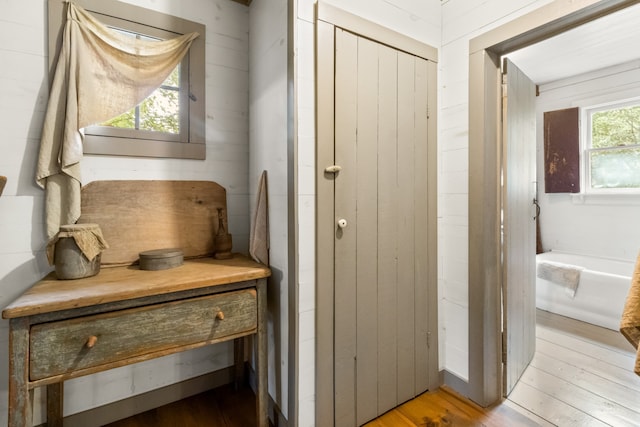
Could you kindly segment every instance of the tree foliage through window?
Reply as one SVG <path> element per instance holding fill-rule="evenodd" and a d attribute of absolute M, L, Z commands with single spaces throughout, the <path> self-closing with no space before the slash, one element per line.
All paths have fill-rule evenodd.
<path fill-rule="evenodd" d="M 640 188 L 640 104 L 597 111 L 591 113 L 591 146 L 589 152 L 591 187 L 596 189 L 617 188 Z"/>
<path fill-rule="evenodd" d="M 177 134 L 180 132 L 180 125 L 179 84 L 180 80 L 179 71 L 180 67 L 178 65 L 165 81 L 162 86 L 155 91 L 140 104 L 129 111 L 102 124 L 104 126 L 109 126 L 121 128 L 136 129 Z"/>

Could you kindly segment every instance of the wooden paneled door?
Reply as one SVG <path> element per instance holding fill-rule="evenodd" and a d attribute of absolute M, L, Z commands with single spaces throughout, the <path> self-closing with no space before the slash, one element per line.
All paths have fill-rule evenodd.
<path fill-rule="evenodd" d="M 334 243 L 335 335 L 335 426 L 361 425 L 428 389 L 429 340 L 436 340 L 435 332 L 431 337 L 428 313 L 428 292 L 429 270 L 429 245 L 435 242 L 434 213 L 429 211 L 429 186 L 430 174 L 428 125 L 429 115 L 429 73 L 435 73 L 434 63 L 341 29 L 335 29 L 335 164 L 341 168 L 334 178 L 335 192 L 335 239 Z"/>
<path fill-rule="evenodd" d="M 502 152 L 503 166 L 502 170 L 503 182 L 502 208 L 503 212 L 503 245 L 502 249 L 503 271 L 503 291 L 503 394 L 507 397 L 535 354 L 535 328 L 536 324 L 535 303 L 535 261 L 536 245 L 535 224 L 536 172 L 535 168 L 536 154 L 536 122 L 535 101 L 536 91 L 535 84 L 509 60 L 505 59 L 503 79 L 503 135 Z"/>

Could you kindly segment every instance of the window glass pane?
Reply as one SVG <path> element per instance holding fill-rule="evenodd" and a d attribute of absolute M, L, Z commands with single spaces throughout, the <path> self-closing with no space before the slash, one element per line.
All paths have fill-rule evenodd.
<path fill-rule="evenodd" d="M 594 151 L 590 152 L 590 161 L 591 187 L 595 189 L 614 188 L 640 188 L 640 148 L 634 148 L 632 149 L 615 149 L 600 151 Z"/>
<path fill-rule="evenodd" d="M 139 107 L 140 115 L 140 129 L 152 131 L 173 133 L 178 135 L 179 131 L 179 94 L 177 90 L 167 89 L 160 88 L 142 102 Z"/>
<path fill-rule="evenodd" d="M 108 126 L 120 128 L 135 129 L 136 127 L 135 122 L 136 124 L 136 109 L 134 108 L 123 114 L 107 121 L 101 124 L 101 126 Z"/>
<path fill-rule="evenodd" d="M 180 133 L 180 118 L 179 75 L 180 68 L 179 64 L 163 83 L 163 85 L 155 91 L 139 105 L 131 110 L 119 116 L 109 120 L 100 125 L 104 126 L 132 129 L 138 129 L 176 134 Z"/>
<path fill-rule="evenodd" d="M 640 144 L 640 105 L 626 107 L 594 112 L 591 118 L 592 122 L 591 147 L 595 148 L 616 147 L 620 146 Z"/>
<path fill-rule="evenodd" d="M 167 78 L 163 83 L 162 86 L 166 86 L 171 87 L 178 89 L 179 89 L 180 83 L 180 66 L 177 66 Z"/>

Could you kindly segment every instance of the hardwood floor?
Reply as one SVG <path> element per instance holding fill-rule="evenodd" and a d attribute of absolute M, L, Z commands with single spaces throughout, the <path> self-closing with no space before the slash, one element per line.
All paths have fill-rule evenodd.
<path fill-rule="evenodd" d="M 490 408 L 482 408 L 478 406 L 443 386 L 440 390 L 425 393 L 376 419 L 368 423 L 365 427 L 438 427 L 453 426 L 457 427 L 486 426 L 519 427 L 545 425 L 543 420 L 536 417 L 532 414 L 526 413 L 519 407 L 507 401 L 500 405 Z"/>
<path fill-rule="evenodd" d="M 620 333 L 539 310 L 537 316 L 536 353 L 533 360 L 508 398 L 499 405 L 486 409 L 478 407 L 444 388 L 435 392 L 426 393 L 369 423 L 366 427 L 465 426 L 557 426 L 566 427 L 601 426 L 640 426 L 640 378 L 633 373 L 634 357 L 633 349 Z"/>
<path fill-rule="evenodd" d="M 630 345 L 620 333 L 538 310 L 537 325 L 536 356 L 507 400 L 491 408 L 481 408 L 445 387 L 437 391 L 425 393 L 376 419 L 368 423 L 366 427 L 439 427 L 494 426 L 498 427 L 541 426 L 581 427 L 588 426 L 640 426 L 640 378 L 633 373 L 634 354 Z M 178 426 L 183 427 L 247 427 L 255 425 L 253 393 L 248 388 L 235 392 L 229 387 L 224 387 L 108 425 L 108 427 Z"/>
<path fill-rule="evenodd" d="M 109 424 L 104 427 L 246 427 L 255 426 L 255 396 L 250 388 L 246 387 L 236 391 L 231 385 L 227 385 L 137 415 Z"/>
<path fill-rule="evenodd" d="M 634 355 L 633 348 L 620 333 L 538 310 L 537 325 L 536 355 L 520 381 L 509 397 L 510 401 L 540 416 L 554 425 L 565 426 L 640 426 L 640 377 L 633 373 Z"/>

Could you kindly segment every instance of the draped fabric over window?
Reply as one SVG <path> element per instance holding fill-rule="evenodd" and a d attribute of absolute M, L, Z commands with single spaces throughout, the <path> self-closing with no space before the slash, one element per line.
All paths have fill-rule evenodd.
<path fill-rule="evenodd" d="M 49 95 L 36 173 L 36 182 L 46 190 L 45 208 L 47 234 L 50 239 L 57 233 L 60 225 L 75 223 L 80 215 L 80 162 L 83 156 L 82 141 L 82 129 L 87 126 L 100 123 L 124 113 L 137 105 L 159 87 L 186 54 L 197 33 L 189 33 L 169 40 L 153 41 L 136 39 L 119 33 L 105 26 L 79 6 L 69 2 L 61 49 Z"/>

